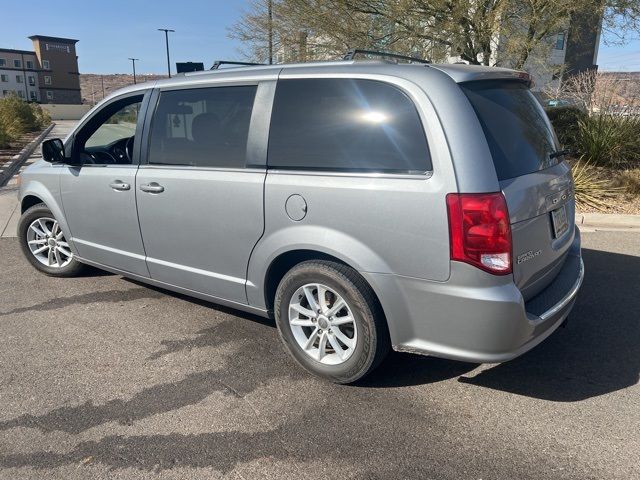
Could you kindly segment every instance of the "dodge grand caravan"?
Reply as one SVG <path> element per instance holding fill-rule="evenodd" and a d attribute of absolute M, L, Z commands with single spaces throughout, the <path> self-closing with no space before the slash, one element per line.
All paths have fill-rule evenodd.
<path fill-rule="evenodd" d="M 546 115 L 530 91 L 529 77 L 521 71 L 462 65 L 394 64 L 382 61 L 347 61 L 243 68 L 196 73 L 157 82 L 134 85 L 114 93 L 89 112 L 65 140 L 48 140 L 43 146 L 43 159 L 24 171 L 20 189 L 22 215 L 18 234 L 25 256 L 35 268 L 48 275 L 73 276 L 87 264 L 160 287 L 265 316 L 274 316 L 283 345 L 303 368 L 338 383 L 354 382 L 376 367 L 390 348 L 470 362 L 504 362 L 528 351 L 552 333 L 569 316 L 583 277 L 579 231 L 574 225 L 574 194 L 571 174 Z"/>

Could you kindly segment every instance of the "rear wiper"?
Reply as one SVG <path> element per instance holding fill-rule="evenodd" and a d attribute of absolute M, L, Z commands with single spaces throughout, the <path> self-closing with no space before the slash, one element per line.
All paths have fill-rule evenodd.
<path fill-rule="evenodd" d="M 562 156 L 570 154 L 572 152 L 568 149 L 563 149 L 565 150 L 560 150 L 550 153 L 549 158 L 552 159 Z"/>

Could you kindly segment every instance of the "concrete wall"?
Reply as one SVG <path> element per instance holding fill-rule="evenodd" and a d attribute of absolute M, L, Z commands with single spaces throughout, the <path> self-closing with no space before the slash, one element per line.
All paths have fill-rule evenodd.
<path fill-rule="evenodd" d="M 42 104 L 41 107 L 50 113 L 52 120 L 78 120 L 88 112 L 93 107 L 90 105 L 72 105 L 50 104 Z"/>

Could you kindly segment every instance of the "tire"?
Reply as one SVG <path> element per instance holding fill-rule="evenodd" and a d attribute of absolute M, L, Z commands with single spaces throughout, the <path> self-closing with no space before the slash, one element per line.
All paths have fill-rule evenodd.
<path fill-rule="evenodd" d="M 57 226 L 57 221 L 50 210 L 43 202 L 31 207 L 21 215 L 18 225 L 18 237 L 21 249 L 24 255 L 34 268 L 47 275 L 57 277 L 68 277 L 79 276 L 86 266 L 75 259 L 62 232 Z M 55 247 L 50 246 L 41 253 L 35 253 L 49 244 L 48 240 L 51 235 L 44 237 L 36 233 L 31 227 L 36 222 L 35 228 L 41 233 L 48 234 L 56 233 Z M 55 252 L 58 248 L 57 257 L 53 252 L 51 257 L 52 263 L 46 264 L 49 251 Z M 37 242 L 36 252 L 32 251 L 29 241 Z M 63 251 L 71 254 L 70 256 L 64 255 Z"/>
<path fill-rule="evenodd" d="M 276 322 L 280 336 L 286 348 L 299 365 L 311 373 L 341 384 L 352 383 L 364 377 L 376 368 L 389 352 L 390 340 L 383 312 L 370 286 L 354 269 L 336 262 L 320 260 L 310 260 L 298 264 L 285 274 L 277 289 L 274 302 Z M 311 315 L 314 304 L 322 312 Z M 324 299 L 324 309 L 320 302 L 320 291 Z M 341 308 L 334 314 L 330 313 L 336 308 Z M 316 331 L 315 339 L 310 343 Z"/>

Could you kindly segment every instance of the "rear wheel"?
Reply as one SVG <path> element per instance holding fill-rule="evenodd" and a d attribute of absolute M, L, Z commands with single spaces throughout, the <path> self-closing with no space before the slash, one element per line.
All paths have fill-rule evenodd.
<path fill-rule="evenodd" d="M 48 275 L 62 277 L 77 276 L 85 266 L 76 260 L 58 222 L 45 204 L 38 204 L 28 209 L 20 218 L 18 226 L 18 236 L 21 248 L 28 261 L 38 270 Z"/>
<path fill-rule="evenodd" d="M 384 317 L 371 288 L 355 270 L 336 262 L 324 261 L 306 261 L 294 267 L 284 276 L 277 290 L 274 307 L 279 333 L 288 351 L 301 366 L 312 373 L 329 379 L 337 383 L 351 383 L 363 377 L 373 370 L 387 354 L 389 349 L 389 340 Z"/>

